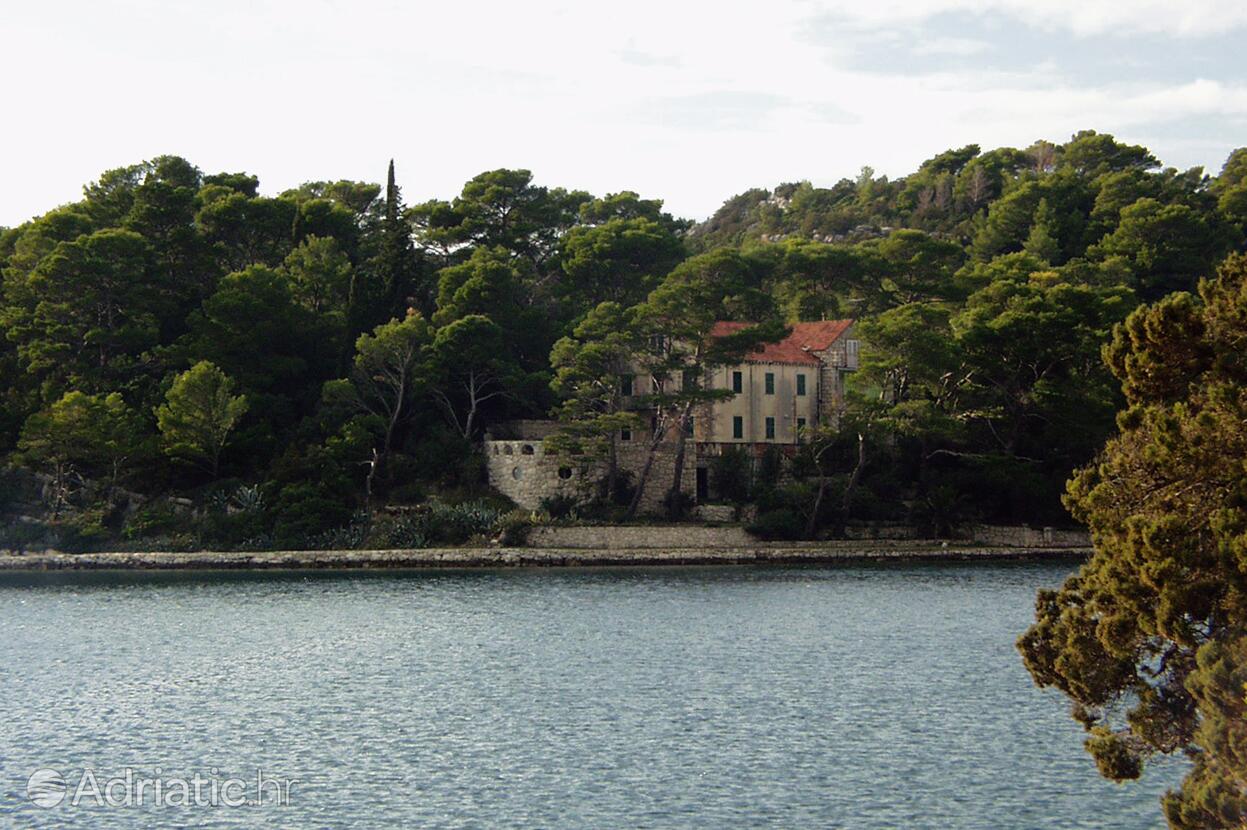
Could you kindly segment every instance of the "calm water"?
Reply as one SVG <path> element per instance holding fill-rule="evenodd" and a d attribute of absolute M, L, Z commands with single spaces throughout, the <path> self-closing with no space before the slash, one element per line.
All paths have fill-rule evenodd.
<path fill-rule="evenodd" d="M 1157 798 L 1181 770 L 1156 769 L 1141 783 L 1117 787 L 1098 778 L 1060 696 L 1033 688 L 1012 645 L 1029 620 L 1035 588 L 1059 584 L 1070 564 L 861 566 L 832 568 L 281 575 L 202 575 L 5 577 L 0 593 L 0 826 L 726 828 L 1139 828 L 1161 826 Z M 138 776 L 246 777 L 294 778 L 288 806 L 241 807 L 153 807 L 117 807 L 67 804 L 85 767 L 101 787 L 129 767 Z M 40 767 L 61 771 L 68 782 L 66 802 L 44 810 L 27 799 L 27 777 Z"/>

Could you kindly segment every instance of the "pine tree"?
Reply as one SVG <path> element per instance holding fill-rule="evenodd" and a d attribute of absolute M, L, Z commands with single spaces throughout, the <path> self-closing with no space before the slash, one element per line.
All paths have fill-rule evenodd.
<path fill-rule="evenodd" d="M 1038 204 L 1027 240 L 1024 245 L 1024 251 L 1050 264 L 1058 264 L 1061 254 L 1055 217 L 1046 199 L 1041 198 Z"/>
<path fill-rule="evenodd" d="M 419 279 L 421 268 L 411 241 L 411 230 L 405 218 L 400 188 L 396 183 L 394 162 L 391 158 L 388 169 L 383 211 L 376 229 L 375 251 L 366 269 L 369 279 L 356 293 L 354 300 L 356 307 L 353 319 L 356 330 L 368 330 L 391 319 L 402 318 L 410 306 L 425 312 L 431 312 L 431 297 L 426 285 Z"/>

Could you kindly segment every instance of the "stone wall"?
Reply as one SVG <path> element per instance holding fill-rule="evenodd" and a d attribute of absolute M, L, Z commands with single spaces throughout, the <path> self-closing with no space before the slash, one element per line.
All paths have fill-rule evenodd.
<path fill-rule="evenodd" d="M 526 543 L 531 547 L 593 549 L 657 549 L 733 547 L 757 545 L 759 541 L 739 526 L 708 527 L 693 525 L 641 525 L 635 526 L 546 526 L 533 528 Z M 974 529 L 971 538 L 959 541 L 983 546 L 1032 549 L 1053 548 L 1086 549 L 1092 545 L 1086 533 L 1074 530 L 999 526 L 979 526 Z M 897 526 L 879 526 L 873 529 L 877 535 L 865 536 L 863 528 L 856 528 L 854 536 L 860 540 L 918 540 L 918 536 L 912 528 Z"/>
<path fill-rule="evenodd" d="M 1088 532 L 1074 529 L 1058 529 L 1050 527 L 1034 528 L 1019 526 L 1001 526 L 979 525 L 971 530 L 971 540 L 978 544 L 1020 547 L 1079 548 L 1090 548 L 1092 543 Z"/>
<path fill-rule="evenodd" d="M 583 457 L 547 455 L 540 440 L 486 440 L 483 445 L 490 485 L 529 511 L 538 509 L 542 499 L 557 495 L 564 495 L 586 500 L 591 497 L 593 488 L 600 475 L 599 465 Z"/>
<path fill-rule="evenodd" d="M 704 527 L 693 525 L 638 526 L 535 527 L 529 534 L 527 542 L 529 547 L 595 549 L 661 549 L 735 547 L 756 545 L 758 541 L 739 527 Z"/>
<path fill-rule="evenodd" d="M 490 438 L 483 443 L 490 485 L 525 509 L 536 510 L 540 508 L 542 499 L 557 495 L 574 497 L 583 502 L 592 499 L 597 484 L 606 474 L 606 462 L 582 456 L 546 453 L 543 441 L 531 439 L 502 440 Z M 640 513 L 660 514 L 675 471 L 675 442 L 664 442 L 657 452 L 640 506 Z M 618 468 L 633 474 L 633 484 L 638 479 L 648 451 L 648 435 L 635 431 L 632 441 L 617 443 Z M 696 445 L 690 440 L 686 446 L 681 490 L 692 499 L 696 496 Z"/>
<path fill-rule="evenodd" d="M 1076 529 L 1059 529 L 1051 527 L 1035 528 L 1020 526 L 975 525 L 968 528 L 958 537 L 958 541 L 968 541 L 976 544 L 1009 547 L 1032 548 L 1088 548 L 1092 546 L 1089 534 L 1085 531 Z M 860 540 L 913 540 L 921 538 L 921 534 L 913 527 L 897 524 L 878 523 L 869 525 L 852 525 L 846 528 L 846 538 Z"/>

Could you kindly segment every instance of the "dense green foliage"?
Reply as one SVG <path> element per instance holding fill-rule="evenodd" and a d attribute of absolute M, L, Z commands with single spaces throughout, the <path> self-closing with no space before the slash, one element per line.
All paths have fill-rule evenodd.
<path fill-rule="evenodd" d="M 473 178 L 454 199 L 404 206 L 392 165 L 386 185 L 316 181 L 276 196 L 260 196 L 258 179 L 243 173 L 208 174 L 172 155 L 105 173 L 75 201 L 0 234 L 0 454 L 55 484 L 57 513 L 98 516 L 103 531 L 118 534 L 164 498 L 190 499 L 190 515 L 204 518 L 213 495 L 251 487 L 260 498 L 219 513 L 241 527 L 224 534 L 297 545 L 349 524 L 358 509 L 478 495 L 485 487 L 475 442 L 499 420 L 559 415 L 579 449 L 610 454 L 608 437 L 630 421 L 616 394 L 621 353 L 661 378 L 658 425 L 682 437 L 695 404 L 713 397 L 698 379 L 761 337 L 775 337 L 785 322 L 851 315 L 861 321 L 864 366 L 855 379 L 851 433 L 823 436 L 817 452 L 791 462 L 798 484 L 786 489 L 749 482 L 731 489 L 825 531 L 850 520 L 890 519 L 945 529 L 969 519 L 1059 522 L 1061 482 L 1109 436 L 1120 397 L 1098 356 L 1111 331 L 1138 303 L 1190 288 L 1242 240 L 1247 201 L 1247 163 L 1237 150 L 1219 177 L 1160 168 L 1147 150 L 1087 132 L 1060 146 L 945 152 L 896 182 L 869 173 L 826 189 L 802 183 L 738 195 L 699 227 L 669 216 L 660 203 L 626 192 L 603 197 L 535 185 L 527 170 L 494 170 Z M 731 343 L 713 344 L 707 329 L 717 318 L 764 323 Z M 603 497 L 625 506 L 646 486 L 672 489 L 673 482 L 605 481 Z M 187 375 L 213 368 L 214 394 L 189 395 Z"/>
<path fill-rule="evenodd" d="M 1119 430 L 1093 464 L 1083 467 L 1069 484 L 1066 502 L 1076 517 L 1090 526 L 1096 545 L 1096 555 L 1058 591 L 1040 592 L 1036 623 L 1018 644 L 1037 683 L 1058 687 L 1075 702 L 1075 715 L 1091 733 L 1086 744 L 1104 775 L 1120 780 L 1137 777 L 1150 754 L 1186 751 L 1194 763 L 1180 790 L 1165 797 L 1164 807 L 1171 826 L 1189 830 L 1240 827 L 1247 821 L 1247 535 L 1247 256 L 1228 259 L 1216 279 L 1200 283 L 1197 297 L 1182 292 L 1135 311 L 1114 332 L 1105 354 L 1128 404 L 1118 417 Z"/>

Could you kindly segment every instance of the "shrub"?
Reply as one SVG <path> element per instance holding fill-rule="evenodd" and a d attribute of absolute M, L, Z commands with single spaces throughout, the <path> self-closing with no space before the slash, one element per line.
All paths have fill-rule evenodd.
<path fill-rule="evenodd" d="M 314 484 L 305 481 L 284 486 L 278 492 L 273 511 L 274 518 L 273 535 L 275 543 L 280 547 L 299 549 L 306 548 L 314 538 L 321 534 L 346 525 L 351 520 L 352 510 L 342 499 Z"/>
<path fill-rule="evenodd" d="M 349 524 L 321 532 L 311 537 L 308 541 L 308 548 L 316 550 L 351 550 L 360 548 L 366 539 L 369 523 L 369 518 L 367 512 L 361 510 L 354 513 Z"/>
<path fill-rule="evenodd" d="M 53 525 L 58 535 L 58 549 L 68 553 L 83 553 L 97 548 L 107 540 L 111 535 L 105 524 L 105 511 L 97 508 L 81 512 Z"/>
<path fill-rule="evenodd" d="M 498 521 L 496 525 L 499 541 L 506 546 L 521 546 L 526 545 L 529 533 L 534 525 L 533 515 L 521 510 L 516 510 L 503 515 Z"/>
<path fill-rule="evenodd" d="M 125 524 L 122 534 L 125 539 L 130 540 L 145 539 L 169 534 L 190 524 L 190 520 L 179 515 L 172 505 L 163 500 L 150 502 L 135 512 Z"/>
<path fill-rule="evenodd" d="M 753 485 L 753 490 L 758 493 L 773 489 L 778 483 L 782 473 L 783 457 L 779 449 L 773 445 L 768 445 L 757 460 Z"/>
<path fill-rule="evenodd" d="M 474 536 L 488 533 L 502 514 L 500 510 L 484 501 L 476 501 L 452 505 L 448 505 L 438 502 L 432 503 L 427 514 L 426 534 L 431 542 L 451 544 L 462 544 Z"/>
<path fill-rule="evenodd" d="M 803 537 L 805 522 L 801 515 L 791 508 L 780 508 L 760 514 L 754 522 L 746 528 L 749 533 L 763 540 L 796 540 Z"/>
<path fill-rule="evenodd" d="M 24 553 L 30 547 L 39 545 L 47 539 L 49 532 L 48 526 L 40 522 L 15 521 L 0 524 L 0 549 L 9 550 L 19 553 Z"/>
<path fill-rule="evenodd" d="M 618 470 L 613 487 L 607 495 L 609 501 L 615 505 L 625 507 L 630 504 L 635 494 L 636 489 L 633 472 L 627 470 Z"/>
<path fill-rule="evenodd" d="M 578 514 L 580 505 L 578 499 L 573 496 L 564 494 L 558 494 L 542 498 L 540 502 L 540 508 L 553 519 L 558 520 L 573 518 Z"/>
<path fill-rule="evenodd" d="M 746 451 L 738 448 L 728 448 L 719 456 L 712 459 L 710 466 L 711 485 L 715 493 L 724 500 L 736 504 L 742 504 L 749 500 L 750 470 L 750 459 Z"/>
<path fill-rule="evenodd" d="M 504 514 L 503 510 L 486 500 L 478 500 L 456 504 L 432 502 L 418 510 L 407 512 L 395 518 L 380 520 L 372 535 L 372 543 L 384 548 L 419 548 L 437 545 L 461 545 L 473 537 L 491 533 Z"/>
<path fill-rule="evenodd" d="M 381 548 L 414 549 L 427 547 L 429 542 L 427 535 L 427 523 L 424 516 L 403 514 L 392 520 L 381 522 L 374 532 L 371 543 Z"/>
<path fill-rule="evenodd" d="M 677 518 L 687 515 L 694 505 L 696 501 L 685 492 L 669 493 L 664 498 L 663 503 L 669 516 Z"/>

